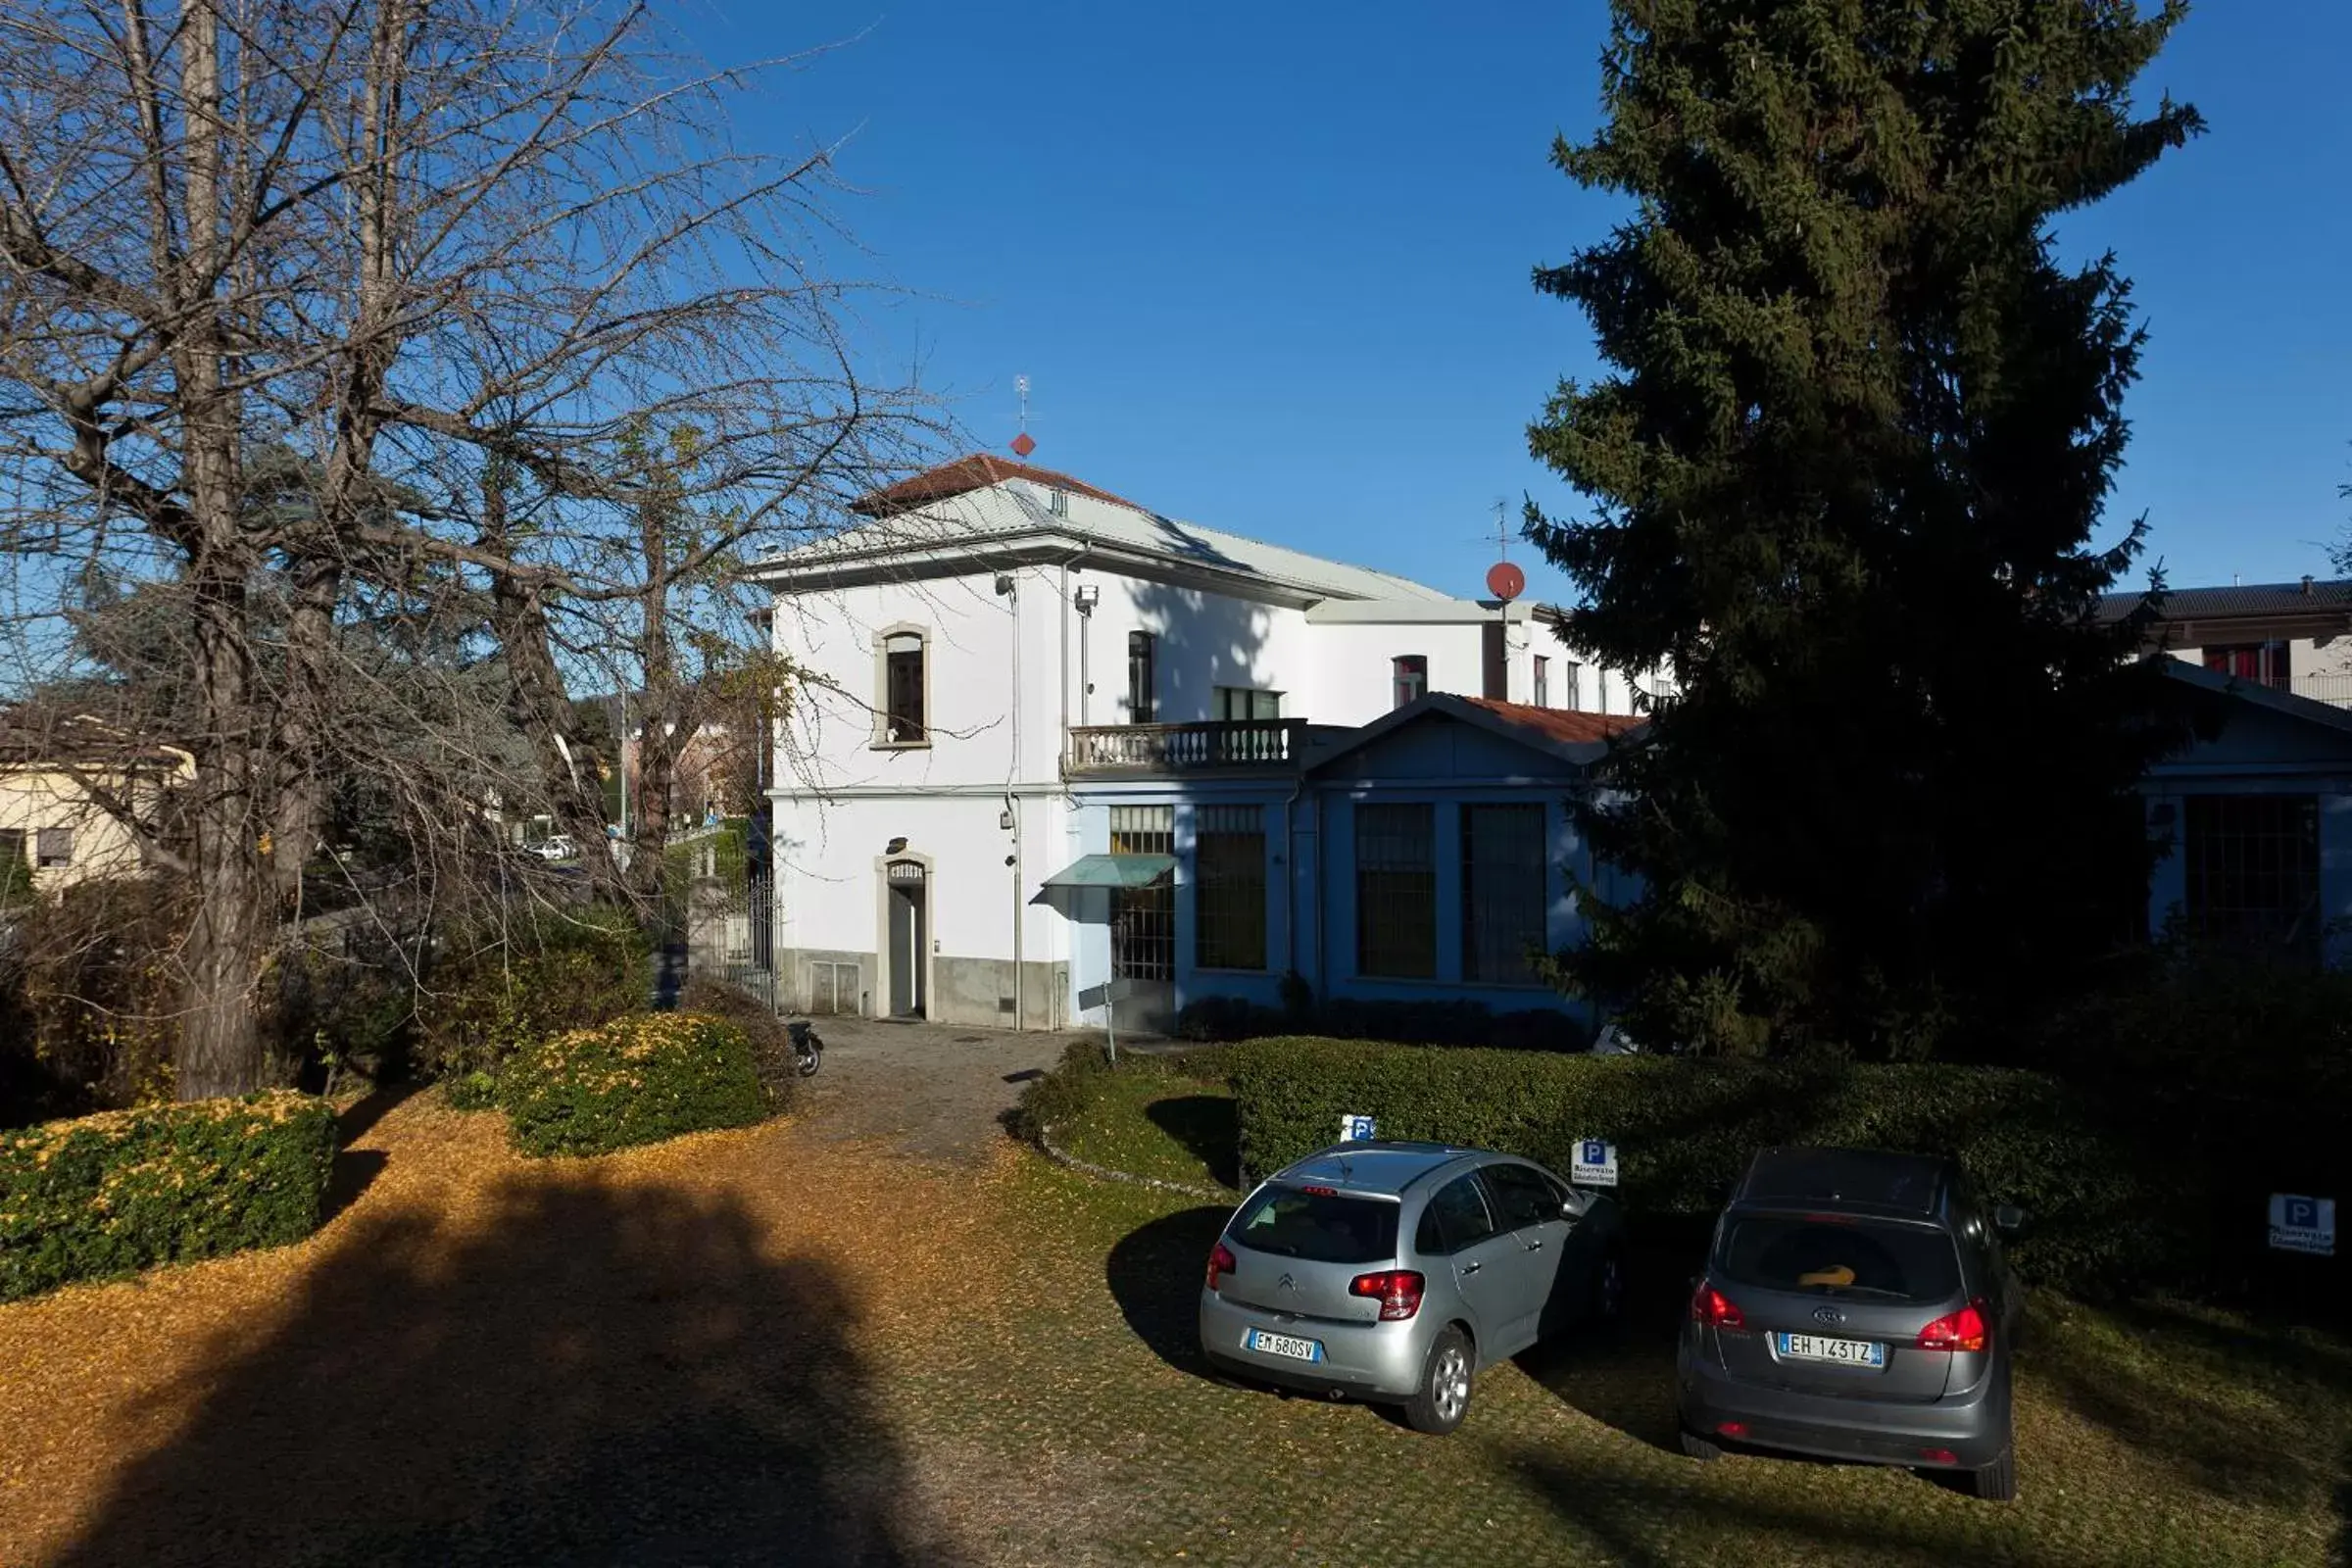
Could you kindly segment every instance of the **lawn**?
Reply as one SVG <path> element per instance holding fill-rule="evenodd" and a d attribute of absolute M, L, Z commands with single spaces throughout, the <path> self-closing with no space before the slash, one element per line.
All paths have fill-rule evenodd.
<path fill-rule="evenodd" d="M 2023 1377 L 2021 1500 L 1983 1506 L 1908 1474 L 1741 1457 L 1702 1467 L 1672 1452 L 1667 1367 L 1680 1280 L 1652 1277 L 1623 1342 L 1568 1348 L 1484 1376 L 1468 1424 L 1450 1440 L 1418 1438 L 1378 1411 L 1236 1390 L 1202 1376 L 1190 1322 L 1200 1266 L 1224 1205 L 1084 1177 L 1005 1144 L 978 1173 L 906 1158 L 802 1119 L 589 1159 L 525 1161 L 508 1152 L 496 1117 L 450 1112 L 430 1094 L 393 1107 L 347 1151 L 342 1212 L 310 1243 L 0 1306 L 0 1563 L 599 1561 L 976 1564 L 1950 1563 L 2321 1565 L 2343 1546 L 2337 1488 L 2352 1428 L 2352 1353 L 2341 1344 L 2157 1303 L 2119 1314 L 2045 1301 Z M 1135 1116 L 1189 1151 L 1188 1119 L 1151 1111 L 1199 1088 L 1168 1074 L 1116 1092 Z M 1152 1140 L 1107 1118 L 1089 1135 L 1094 1155 Z"/>
<path fill-rule="evenodd" d="M 1232 1091 L 1218 1079 L 1188 1071 L 1181 1061 L 1133 1056 L 1128 1063 L 1092 1081 L 1093 1091 L 1083 1108 L 1053 1129 L 1054 1144 L 1075 1157 L 1110 1169 L 1191 1187 L 1234 1190 L 1237 1129 Z"/>

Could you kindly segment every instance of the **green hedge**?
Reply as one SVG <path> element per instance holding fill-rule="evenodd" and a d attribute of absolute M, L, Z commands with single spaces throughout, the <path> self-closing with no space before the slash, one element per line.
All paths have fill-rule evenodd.
<path fill-rule="evenodd" d="M 1373 1114 L 1382 1138 L 1442 1140 L 1516 1152 L 1565 1172 L 1577 1138 L 1603 1137 L 1619 1145 L 1621 1192 L 1630 1215 L 1710 1215 L 1757 1149 L 1776 1144 L 1821 1144 L 1897 1149 L 1955 1155 L 1995 1200 L 2021 1203 L 2034 1218 L 2015 1257 L 2032 1278 L 2083 1295 L 2180 1273 L 2189 1242 L 2126 1143 L 2099 1127 L 2088 1106 L 2052 1079 L 2027 1072 L 1916 1064 L 1751 1063 L 1666 1058 L 1546 1054 L 1292 1039 L 1227 1047 L 1220 1061 L 1237 1094 L 1243 1168 L 1253 1180 L 1335 1141 L 1343 1114 Z"/>
<path fill-rule="evenodd" d="M 742 1030 L 720 1018 L 685 1013 L 640 1013 L 547 1039 L 514 1054 L 501 1078 L 501 1096 L 516 1148 L 535 1155 L 598 1153 L 709 1129 L 743 1126 L 764 1119 L 769 1109 L 752 1044 Z"/>
<path fill-rule="evenodd" d="M 337 1144 L 336 1116 L 326 1102 L 285 1090 L 241 1098 L 133 1108 L 0 1134 L 0 1300 L 18 1299 L 74 1281 L 116 1277 L 158 1263 L 188 1260 L 299 1241 L 316 1230 Z"/>
<path fill-rule="evenodd" d="M 626 911 L 593 906 L 569 910 L 519 911 L 512 923 L 466 928 L 439 940 L 416 1009 L 416 1039 L 421 1067 L 452 1082 L 454 1100 L 468 1105 L 487 1103 L 487 1088 L 514 1054 L 564 1031 L 593 1027 L 646 1006 L 652 989 L 651 941 Z"/>

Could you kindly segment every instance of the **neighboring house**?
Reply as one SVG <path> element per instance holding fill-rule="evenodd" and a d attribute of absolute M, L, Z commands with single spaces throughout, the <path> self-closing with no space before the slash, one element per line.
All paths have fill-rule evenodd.
<path fill-rule="evenodd" d="M 2148 914 L 2152 931 L 2176 921 L 2188 937 L 2266 949 L 2307 962 L 2352 959 L 2352 711 L 2265 682 L 2175 659 L 2166 668 L 2186 691 L 2206 733 L 2180 754 L 2155 766 L 2141 784 L 2151 829 L 2172 846 L 2152 878 Z"/>
<path fill-rule="evenodd" d="M 773 593 L 772 646 L 805 672 L 789 723 L 791 764 L 772 780 L 778 975 L 788 1003 L 822 1009 L 1048 1028 L 1100 1016 L 1080 996 L 1107 980 L 1111 937 L 1039 899 L 1047 881 L 1091 854 L 1167 854 L 1176 862 L 1165 906 L 1120 895 L 1131 942 L 1149 924 L 1158 1010 L 1197 992 L 1189 968 L 1234 970 L 1215 990 L 1270 997 L 1286 966 L 1326 982 L 1355 976 L 1330 929 L 1335 877 L 1357 889 L 1353 858 L 1299 867 L 1298 805 L 1330 797 L 1319 772 L 1368 743 L 1405 768 L 1426 720 L 1468 729 L 1520 754 L 1501 772 L 1420 778 L 1431 814 L 1427 858 L 1443 930 L 1462 862 L 1458 806 L 1487 779 L 1505 779 L 1546 813 L 1543 843 L 1558 848 L 1557 798 L 1590 760 L 1534 719 L 1436 703 L 1441 693 L 1526 711 L 1629 718 L 1665 687 L 1661 676 L 1604 672 L 1559 641 L 1551 608 L 1475 599 L 1168 518 L 1066 475 L 980 455 L 926 472 L 859 502 L 866 522 L 757 568 Z M 1266 861 L 1268 951 L 1258 970 L 1200 961 L 1197 840 L 1206 830 L 1219 866 L 1246 855 L 1248 814 L 1202 818 L 1201 804 L 1255 807 Z M 1383 976 L 1382 994 L 1467 995 L 1450 934 L 1421 975 Z M 1293 923 L 1293 899 L 1322 913 Z M 1311 923 L 1321 950 L 1297 944 Z"/>
<path fill-rule="evenodd" d="M 32 888 L 51 894 L 87 879 L 135 873 L 144 859 L 134 835 L 98 800 L 108 799 L 153 822 L 168 789 L 194 777 L 193 757 L 175 748 L 136 745 L 94 717 L 74 716 L 52 724 L 28 724 L 18 718 L 0 721 L 0 860 L 14 858 L 30 869 Z"/>
<path fill-rule="evenodd" d="M 2321 580 L 2306 576 L 2297 583 L 2176 589 L 2166 592 L 2148 648 L 2225 675 L 2339 706 L 2352 706 L 2352 580 Z M 2102 619 L 2117 620 L 2137 608 L 2144 596 L 2138 592 L 2106 595 L 2101 604 Z"/>

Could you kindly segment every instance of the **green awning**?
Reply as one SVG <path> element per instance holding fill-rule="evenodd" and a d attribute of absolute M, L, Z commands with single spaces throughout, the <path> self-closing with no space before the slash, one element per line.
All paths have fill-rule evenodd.
<path fill-rule="evenodd" d="M 1171 875 L 1176 864 L 1174 856 L 1154 854 L 1100 854 L 1086 856 L 1044 881 L 1042 888 L 1083 889 L 1087 888 L 1129 889 L 1147 887 Z"/>

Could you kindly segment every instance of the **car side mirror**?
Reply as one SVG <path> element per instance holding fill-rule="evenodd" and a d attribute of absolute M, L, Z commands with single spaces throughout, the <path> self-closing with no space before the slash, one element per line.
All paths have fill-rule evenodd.
<path fill-rule="evenodd" d="M 1993 1224 L 1996 1231 L 2004 1235 L 2016 1235 L 2025 1225 L 2028 1219 L 2025 1210 L 2014 1204 L 1999 1204 L 1993 1210 Z"/>

